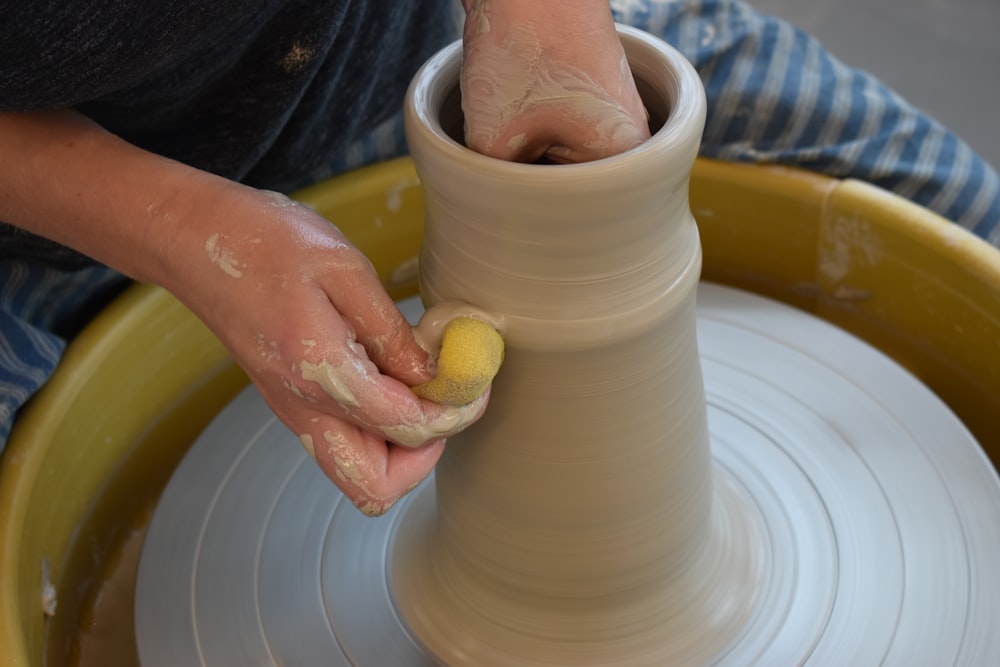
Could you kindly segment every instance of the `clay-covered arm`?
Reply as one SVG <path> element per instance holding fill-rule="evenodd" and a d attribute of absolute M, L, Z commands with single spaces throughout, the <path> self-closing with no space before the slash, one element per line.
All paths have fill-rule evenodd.
<path fill-rule="evenodd" d="M 647 117 L 615 30 L 607 0 L 463 0 L 467 14 L 464 32 L 464 60 L 461 80 L 466 141 L 474 150 L 506 160 L 534 161 L 544 157 L 557 162 L 581 162 L 614 155 L 634 147 L 649 138 Z"/>
<path fill-rule="evenodd" d="M 327 220 L 281 195 L 253 189 L 135 148 L 74 111 L 0 114 L 0 219 L 74 248 L 138 280 L 162 285 L 189 307 L 220 338 L 253 381 L 277 416 L 306 444 L 328 476 L 365 512 L 378 514 L 429 473 L 441 452 L 444 438 L 474 420 L 486 399 L 462 408 L 446 408 L 417 398 L 408 387 L 431 378 L 427 354 L 417 345 L 410 328 L 382 287 L 369 262 Z"/>

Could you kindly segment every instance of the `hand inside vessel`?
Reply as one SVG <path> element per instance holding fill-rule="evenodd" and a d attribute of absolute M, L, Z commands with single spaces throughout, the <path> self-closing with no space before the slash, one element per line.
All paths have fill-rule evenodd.
<path fill-rule="evenodd" d="M 465 0 L 464 58 L 461 80 L 466 142 L 473 150 L 502 159 L 529 162 L 545 159 L 560 163 L 589 161 L 621 153 L 643 143 L 650 135 L 645 111 L 605 0 Z"/>

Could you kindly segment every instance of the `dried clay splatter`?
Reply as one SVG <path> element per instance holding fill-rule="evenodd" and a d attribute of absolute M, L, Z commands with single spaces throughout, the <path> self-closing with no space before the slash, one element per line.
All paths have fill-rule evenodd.
<path fill-rule="evenodd" d="M 232 277 L 237 278 L 241 278 L 243 274 L 239 268 L 239 264 L 235 256 L 230 249 L 224 248 L 221 244 L 227 237 L 217 233 L 212 235 L 207 239 L 204 247 L 210 261 L 219 267 L 223 272 Z"/>

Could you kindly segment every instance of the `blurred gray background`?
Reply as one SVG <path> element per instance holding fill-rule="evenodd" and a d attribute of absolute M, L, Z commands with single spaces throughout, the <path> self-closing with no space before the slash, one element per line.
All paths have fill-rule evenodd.
<path fill-rule="evenodd" d="M 1000 0 L 749 0 L 750 4 L 762 12 L 785 19 L 816 37 L 837 57 L 845 63 L 868 71 L 964 139 L 995 168 L 1000 168 Z"/>

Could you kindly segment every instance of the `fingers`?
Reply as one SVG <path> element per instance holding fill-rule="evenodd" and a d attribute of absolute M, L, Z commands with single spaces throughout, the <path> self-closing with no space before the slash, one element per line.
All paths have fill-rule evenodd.
<path fill-rule="evenodd" d="M 625 55 L 606 6 L 589 21 L 585 39 L 565 32 L 564 24 L 571 16 L 543 11 L 537 21 L 513 21 L 503 29 L 480 30 L 479 10 L 467 18 L 461 79 L 462 98 L 467 144 L 474 150 L 490 156 L 512 161 L 533 162 L 543 158 L 556 162 L 584 162 L 620 154 L 643 143 L 650 135 L 645 111 Z"/>
<path fill-rule="evenodd" d="M 428 354 L 417 342 L 410 326 L 388 294 L 373 267 L 358 251 L 354 250 L 356 263 L 352 271 L 340 276 L 334 288 L 328 290 L 328 296 L 333 307 L 354 329 L 355 340 L 363 346 L 367 357 L 383 374 L 393 377 L 408 386 L 424 383 L 432 377 L 432 363 Z"/>
<path fill-rule="evenodd" d="M 279 385 L 262 378 L 258 382 L 267 401 L 286 422 L 298 420 L 303 410 L 331 415 L 364 429 L 378 433 L 382 438 L 403 446 L 416 447 L 434 439 L 445 438 L 464 429 L 480 417 L 488 399 L 488 392 L 468 405 L 458 407 L 444 406 L 418 397 L 405 382 L 384 373 L 368 356 L 368 348 L 359 343 L 351 326 L 341 318 L 336 316 L 327 321 L 323 336 L 301 340 L 301 346 L 282 358 L 294 360 L 291 366 L 292 377 L 288 383 Z M 402 325 L 409 333 L 410 326 L 404 321 Z"/>
<path fill-rule="evenodd" d="M 356 341 L 349 325 L 341 319 L 338 333 L 324 347 L 325 355 L 317 352 L 319 346 L 308 347 L 309 358 L 299 362 L 297 369 L 302 382 L 294 391 L 286 392 L 280 415 L 287 424 L 308 424 L 306 428 L 293 428 L 324 472 L 364 514 L 371 516 L 381 515 L 430 473 L 443 451 L 445 438 L 464 429 L 482 415 L 489 397 L 489 390 L 470 404 L 459 407 L 447 407 L 418 398 L 407 385 L 385 374 L 368 358 L 367 349 Z"/>
<path fill-rule="evenodd" d="M 369 516 L 378 516 L 384 513 L 429 475 L 443 452 L 445 444 L 443 439 L 435 440 L 416 450 L 389 444 L 372 433 L 335 418 L 322 419 L 323 428 L 313 429 L 313 433 L 300 436 L 321 469 L 360 511 Z"/>
<path fill-rule="evenodd" d="M 645 111 L 630 79 L 612 91 L 580 68 L 567 63 L 540 63 L 534 72 L 530 90 L 505 90 L 502 84 L 481 82 L 480 78 L 488 76 L 471 65 L 464 76 L 463 109 L 466 113 L 466 141 L 472 149 L 500 159 L 533 162 L 543 157 L 558 162 L 584 162 L 620 154 L 641 144 L 650 137 Z"/>
<path fill-rule="evenodd" d="M 646 123 L 639 124 L 614 100 L 600 98 L 581 92 L 575 98 L 568 95 L 526 112 L 507 123 L 490 143 L 473 137 L 469 140 L 479 152 L 499 159 L 529 163 L 545 161 L 561 164 L 588 162 L 620 154 L 640 145 L 650 137 Z"/>

